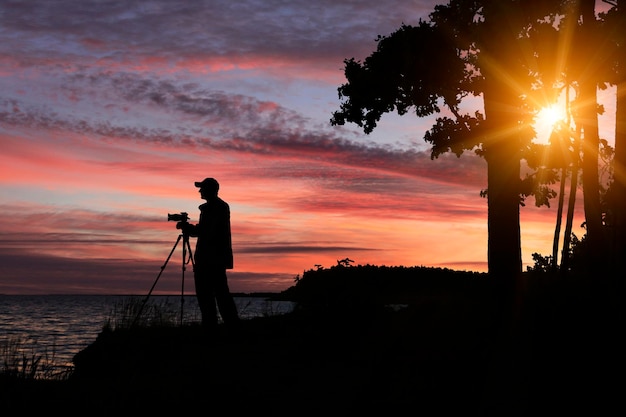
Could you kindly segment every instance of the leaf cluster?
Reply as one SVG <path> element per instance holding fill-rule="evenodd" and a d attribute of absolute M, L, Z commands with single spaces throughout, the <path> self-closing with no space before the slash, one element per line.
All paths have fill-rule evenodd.
<path fill-rule="evenodd" d="M 400 115 L 406 114 L 410 108 L 414 108 L 415 113 L 419 118 L 440 112 L 440 101 L 455 113 L 461 100 L 466 93 L 471 76 L 467 69 L 466 64 L 452 38 L 431 23 L 420 21 L 417 26 L 402 25 L 400 29 L 388 36 L 379 36 L 377 50 L 361 63 L 353 58 L 345 60 L 345 75 L 348 82 L 338 88 L 339 99 L 346 99 L 341 103 L 340 110 L 333 114 L 331 125 L 342 125 L 349 121 L 362 127 L 365 133 L 371 133 L 384 113 L 395 111 Z"/>

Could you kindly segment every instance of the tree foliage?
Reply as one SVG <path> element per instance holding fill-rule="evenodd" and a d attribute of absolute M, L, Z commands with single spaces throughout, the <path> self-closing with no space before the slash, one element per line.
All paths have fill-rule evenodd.
<path fill-rule="evenodd" d="M 440 112 L 441 101 L 452 111 L 456 113 L 462 97 L 467 94 L 468 84 L 473 80 L 466 68 L 465 62 L 459 55 L 459 51 L 453 40 L 431 23 L 420 21 L 417 26 L 402 25 L 400 29 L 388 36 L 378 36 L 378 49 L 361 63 L 353 58 L 345 60 L 345 75 L 348 82 L 338 88 L 339 98 L 347 100 L 341 103 L 340 111 L 334 113 L 330 123 L 334 125 L 342 125 L 348 122 L 354 123 L 363 128 L 365 133 L 371 133 L 384 113 L 396 111 L 399 115 L 405 115 L 412 107 L 419 118 Z"/>

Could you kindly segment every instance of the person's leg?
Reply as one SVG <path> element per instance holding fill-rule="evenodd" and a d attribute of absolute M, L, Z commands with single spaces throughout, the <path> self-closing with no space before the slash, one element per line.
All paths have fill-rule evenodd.
<path fill-rule="evenodd" d="M 215 295 L 210 274 L 207 269 L 196 266 L 194 269 L 194 277 L 195 289 L 197 300 L 201 312 L 203 328 L 214 328 L 217 324 L 217 311 L 215 303 Z"/>
<path fill-rule="evenodd" d="M 226 269 L 220 269 L 213 272 L 213 277 L 215 295 L 220 314 L 225 324 L 234 324 L 238 322 L 239 318 L 236 306 L 233 298 L 228 287 Z"/>

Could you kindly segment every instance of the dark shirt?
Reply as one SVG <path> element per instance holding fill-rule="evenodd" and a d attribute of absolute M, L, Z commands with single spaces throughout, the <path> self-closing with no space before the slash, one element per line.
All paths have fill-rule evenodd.
<path fill-rule="evenodd" d="M 188 229 L 190 236 L 197 237 L 195 256 L 194 254 L 195 265 L 201 267 L 206 266 L 233 269 L 233 257 L 230 222 L 230 212 L 229 205 L 221 199 L 216 197 L 199 206 L 200 212 L 199 221 L 197 225 L 191 225 Z"/>

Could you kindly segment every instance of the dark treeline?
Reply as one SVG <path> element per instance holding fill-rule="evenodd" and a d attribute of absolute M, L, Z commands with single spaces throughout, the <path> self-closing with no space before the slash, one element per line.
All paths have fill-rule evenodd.
<path fill-rule="evenodd" d="M 320 267 L 304 271 L 302 276 L 297 276 L 295 285 L 280 293 L 279 297 L 297 302 L 301 308 L 312 308 L 317 307 L 325 309 L 340 310 L 360 309 L 367 306 L 383 306 L 387 304 L 408 304 L 426 296 L 462 294 L 468 295 L 481 293 L 486 294 L 490 286 L 487 273 L 456 271 L 451 269 L 419 266 L 409 266 L 345 265 L 339 262 L 338 265 L 327 268 Z"/>

